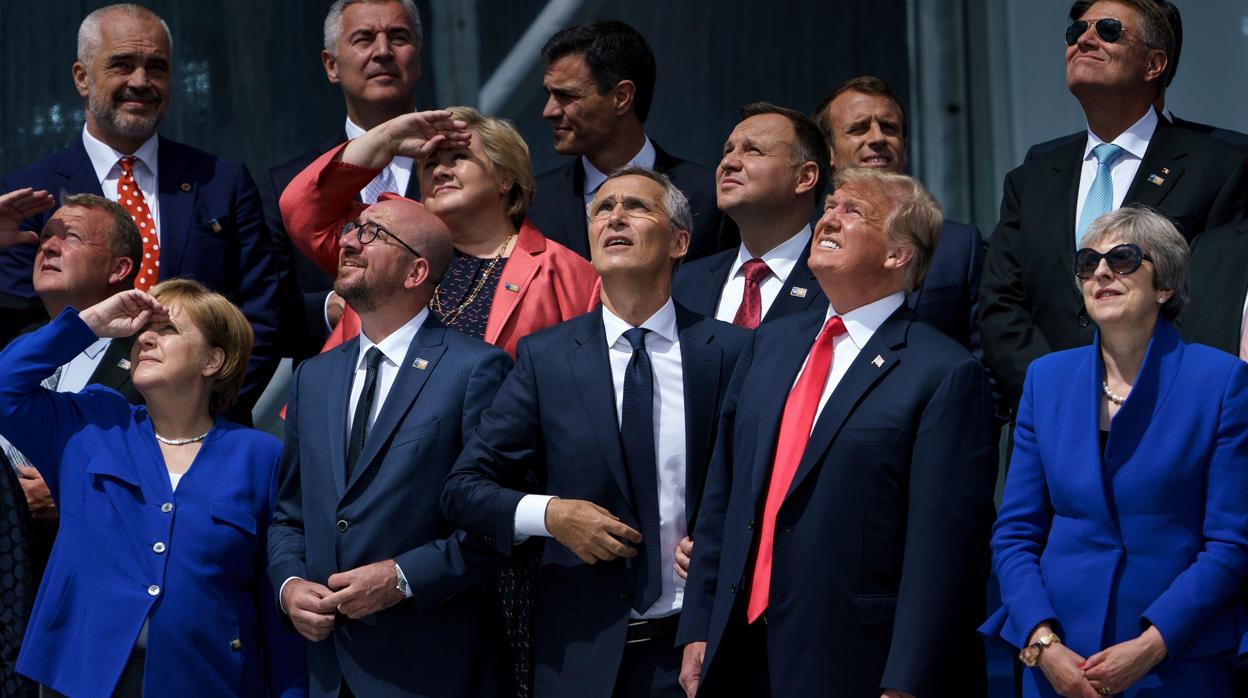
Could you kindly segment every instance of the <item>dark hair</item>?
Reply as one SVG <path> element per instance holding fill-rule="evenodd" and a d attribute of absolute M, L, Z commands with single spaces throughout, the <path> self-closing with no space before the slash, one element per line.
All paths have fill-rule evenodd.
<path fill-rule="evenodd" d="M 906 111 L 900 100 L 892 90 L 888 83 L 882 79 L 871 75 L 862 75 L 847 80 L 819 102 L 812 115 L 813 120 L 823 134 L 829 145 L 833 142 L 832 126 L 827 117 L 827 109 L 836 98 L 845 93 L 852 91 L 887 98 L 895 104 L 901 114 L 901 127 L 904 138 L 908 133 L 908 121 Z"/>
<path fill-rule="evenodd" d="M 1173 51 L 1168 54 L 1168 63 L 1166 71 L 1163 77 L 1163 88 L 1168 88 L 1173 81 L 1177 73 L 1182 46 L 1183 36 L 1183 31 L 1181 14 L 1177 6 L 1173 3 L 1165 0 L 1161 0 L 1162 9 L 1170 26 L 1173 40 Z"/>
<path fill-rule="evenodd" d="M 776 114 L 788 118 L 792 124 L 797 139 L 791 150 L 790 164 L 796 167 L 808 162 L 814 162 L 818 168 L 818 179 L 813 190 L 815 201 L 820 204 L 831 179 L 831 165 L 828 144 L 818 126 L 807 116 L 799 111 L 761 101 L 746 104 L 741 107 L 738 123 L 754 116 Z"/>
<path fill-rule="evenodd" d="M 143 256 L 141 235 L 132 217 L 118 204 L 99 195 L 85 193 L 72 195 L 62 192 L 61 197 L 61 206 L 103 211 L 111 221 L 106 233 L 108 248 L 113 256 L 130 258 L 132 265 L 131 272 L 122 282 L 131 287 L 137 277 Z"/>
<path fill-rule="evenodd" d="M 1178 9 L 1164 0 L 1115 0 L 1136 10 L 1142 25 L 1138 28 L 1139 38 L 1148 48 L 1163 50 L 1167 57 L 1167 68 L 1160 78 L 1158 85 L 1159 91 L 1163 91 L 1175 75 L 1169 64 L 1172 60 L 1177 71 L 1177 56 L 1175 26 L 1177 21 L 1181 33 L 1181 21 L 1178 17 Z M 1094 0 L 1076 0 L 1072 5 L 1069 12 L 1069 20 L 1074 21 L 1080 19 L 1094 3 Z"/>
<path fill-rule="evenodd" d="M 590 72 L 597 84 L 599 94 L 605 94 L 625 79 L 635 83 L 634 112 L 641 123 L 645 122 L 652 103 L 656 74 L 654 54 L 643 36 L 632 27 L 620 21 L 610 20 L 580 24 L 560 30 L 547 41 L 540 52 L 545 67 L 565 56 L 576 54 L 583 55 Z"/>

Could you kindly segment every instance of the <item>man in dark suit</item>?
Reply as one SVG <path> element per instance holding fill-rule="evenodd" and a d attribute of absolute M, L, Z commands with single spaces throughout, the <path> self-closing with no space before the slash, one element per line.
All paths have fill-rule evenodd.
<path fill-rule="evenodd" d="M 987 540 L 992 518 L 995 436 L 991 395 L 984 370 L 965 348 L 925 323 L 915 322 L 903 292 L 919 287 L 943 219 L 938 204 L 913 178 L 877 169 L 854 168 L 837 173 L 836 189 L 816 228 L 810 263 L 831 305 L 760 325 L 750 354 L 735 375 L 726 400 L 700 512 L 678 641 L 686 644 L 681 684 L 702 696 L 982 696 L 985 692 L 983 649 L 973 633 L 984 609 L 975 605 L 987 576 Z"/>
<path fill-rule="evenodd" d="M 31 282 L 48 317 L 55 317 L 67 306 L 87 308 L 133 286 L 143 256 L 139 230 L 125 209 L 97 195 L 80 194 L 66 197 L 40 233 Z M 13 507 L 0 517 L 0 556 L 0 613 L 5 629 L 0 638 L 0 695 L 33 695 L 33 688 L 17 677 L 13 664 L 58 529 L 59 515 L 48 488 L 38 470 L 21 452 L 0 436 L 0 496 L 13 497 Z M 99 339 L 44 382 L 47 387 L 64 392 L 75 392 L 92 383 L 113 388 L 135 404 L 143 400 L 130 381 L 129 356 L 134 339 L 112 340 Z M 20 232 L 22 221 L 56 206 L 49 193 L 23 189 L 0 195 L 0 247 L 31 240 Z"/>
<path fill-rule="evenodd" d="M 906 140 L 908 124 L 902 104 L 885 81 L 873 76 L 860 76 L 846 81 L 819 104 L 813 117 L 828 142 L 834 170 L 849 167 L 878 167 L 901 173 L 905 171 L 907 161 Z M 982 361 L 978 321 L 979 284 L 986 247 L 978 228 L 946 218 L 922 288 L 907 294 L 907 302 L 919 319 L 930 323 L 967 348 Z"/>
<path fill-rule="evenodd" d="M 1178 325 L 1185 341 L 1207 345 L 1248 360 L 1248 348 L 1244 334 L 1246 301 L 1248 294 L 1248 220 L 1204 231 L 1196 240 L 1192 250 L 1189 300 L 1178 320 Z"/>
<path fill-rule="evenodd" d="M 654 55 L 644 38 L 632 27 L 619 21 L 602 21 L 565 28 L 550 38 L 541 51 L 545 72 L 542 84 L 548 95 L 542 115 L 552 123 L 556 152 L 576 158 L 537 177 L 535 198 L 527 213 L 544 235 L 589 258 L 585 209 L 608 174 L 627 165 L 653 169 L 667 175 L 688 198 L 694 215 L 687 259 L 695 259 L 735 246 L 738 240 L 736 227 L 722 216 L 715 204 L 714 177 L 708 168 L 669 154 L 647 136 L 644 126 L 652 101 L 656 74 Z"/>
<path fill-rule="evenodd" d="M 114 5 L 97 10 L 86 17 L 80 29 L 79 56 L 73 67 L 74 82 L 85 103 L 86 124 L 82 135 L 70 147 L 3 179 L 0 192 L 28 188 L 45 191 L 101 194 L 120 203 L 136 220 L 143 238 L 143 260 L 135 286 L 144 290 L 157 281 L 174 277 L 190 277 L 223 294 L 240 307 L 252 325 L 256 337 L 247 379 L 233 418 L 249 422 L 251 408 L 271 376 L 277 361 L 272 349 L 276 325 L 276 277 L 271 266 L 270 246 L 255 185 L 241 162 L 226 160 L 157 135 L 157 130 L 169 107 L 172 64 L 171 42 L 167 26 L 156 14 L 135 5 Z M 8 300 L 25 299 L 30 306 L 38 302 L 30 282 L 34 247 L 14 246 L 0 252 L 0 291 Z M 46 211 L 26 221 L 29 230 L 41 230 L 50 215 Z M 17 314 L 6 313 L 0 324 L 9 324 Z"/>
<path fill-rule="evenodd" d="M 1190 241 L 1203 230 L 1248 217 L 1248 162 L 1244 154 L 1211 137 L 1189 129 L 1177 128 L 1161 120 L 1154 109 L 1174 40 L 1163 11 L 1150 0 L 1090 3 L 1082 0 L 1072 7 L 1073 22 L 1067 33 L 1066 74 L 1068 87 L 1079 101 L 1090 125 L 1086 137 L 1057 147 L 1013 170 L 1006 176 L 1000 221 L 990 240 L 981 287 L 981 329 L 986 360 L 1011 403 L 1017 403 L 1029 362 L 1051 351 L 1085 345 L 1092 341 L 1094 329 L 1070 276 L 1074 254 L 1084 230 L 1098 215 L 1128 203 L 1148 205 L 1170 218 Z"/>
<path fill-rule="evenodd" d="M 693 314 L 670 299 L 671 270 L 687 248 L 691 215 L 686 199 L 669 179 L 653 171 L 630 168 L 614 172 L 599 189 L 591 208 L 590 237 L 595 267 L 602 276 L 602 308 L 521 340 L 516 365 L 446 483 L 442 504 L 450 521 L 484 537 L 506 554 L 527 537 L 548 537 L 537 582 L 535 695 L 540 698 L 556 696 L 683 697 L 678 680 L 682 652 L 673 644 L 684 589 L 678 547 L 693 531 L 720 405 L 736 361 L 751 337 L 747 331 Z"/>
<path fill-rule="evenodd" d="M 269 537 L 270 577 L 282 609 L 309 643 L 310 695 L 389 697 L 502 695 L 504 682 L 502 624 L 483 583 L 504 561 L 446 523 L 437 505 L 442 482 L 510 366 L 508 356 L 496 348 L 441 326 L 426 307 L 452 256 L 449 230 L 419 203 L 388 197 L 362 211 L 342 236 L 336 289 L 359 314 L 363 331 L 357 338 L 302 363 L 296 370 L 289 399 L 277 505 Z"/>
<path fill-rule="evenodd" d="M 284 163 L 271 168 L 260 188 L 269 230 L 272 236 L 274 261 L 281 277 L 283 300 L 280 308 L 283 331 L 282 355 L 301 360 L 318 353 L 329 335 L 328 321 L 336 322 L 341 313 L 341 299 L 332 296 L 333 279 L 293 246 L 285 230 L 278 205 L 281 194 L 297 174 L 324 153 L 382 123 L 414 109 L 416 85 L 421 74 L 420 52 L 423 44 L 423 29 L 419 12 L 412 0 L 335 0 L 324 22 L 328 30 L 321 58 L 329 82 L 342 88 L 347 114 L 344 127 L 333 132 L 323 142 Z M 380 192 L 389 191 L 419 200 L 419 179 L 413 172 L 413 159 L 399 156 L 360 193 L 360 200 L 367 204 L 375 203 Z"/>
<path fill-rule="evenodd" d="M 811 235 L 809 219 L 822 198 L 830 176 L 826 144 L 816 125 L 801 112 L 763 102 L 744 105 L 739 114 L 741 119 L 725 141 L 724 154 L 716 170 L 717 206 L 738 226 L 741 242 L 738 247 L 680 266 L 672 291 L 676 300 L 697 313 L 753 329 L 764 321 L 827 304 L 807 263 Z"/>

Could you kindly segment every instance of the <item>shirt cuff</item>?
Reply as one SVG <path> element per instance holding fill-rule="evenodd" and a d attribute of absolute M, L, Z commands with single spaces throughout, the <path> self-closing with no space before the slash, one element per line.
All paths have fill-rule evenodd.
<path fill-rule="evenodd" d="M 409 599 L 414 595 L 407 580 L 406 575 L 396 561 L 395 566 L 396 574 L 398 581 L 398 588 L 402 589 L 405 597 Z"/>
<path fill-rule="evenodd" d="M 279 590 L 278 596 L 280 609 L 283 613 L 289 615 L 284 605 L 284 592 L 285 586 L 293 580 L 302 579 L 296 576 L 292 576 L 284 580 Z"/>
<path fill-rule="evenodd" d="M 528 494 L 521 498 L 516 508 L 513 542 L 519 544 L 533 536 L 552 537 L 545 524 L 545 514 L 549 501 L 556 497 L 548 495 Z"/>
<path fill-rule="evenodd" d="M 326 294 L 323 303 L 322 314 L 322 318 L 325 324 L 327 331 L 331 333 L 335 329 L 329 318 L 328 313 L 329 304 L 335 293 L 331 291 Z"/>

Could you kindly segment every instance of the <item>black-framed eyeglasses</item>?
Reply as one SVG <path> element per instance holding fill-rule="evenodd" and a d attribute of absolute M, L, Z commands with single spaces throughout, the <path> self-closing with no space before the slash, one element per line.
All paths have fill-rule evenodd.
<path fill-rule="evenodd" d="M 422 258 L 421 254 L 385 228 L 373 222 L 359 223 L 349 220 L 340 231 L 340 238 L 345 237 L 354 230 L 361 245 L 368 245 L 374 242 L 381 233 L 385 235 L 399 244 L 417 258 Z"/>
<path fill-rule="evenodd" d="M 1153 261 L 1138 245 L 1131 243 L 1125 243 L 1114 246 L 1103 254 L 1092 248 L 1082 248 L 1075 253 L 1074 272 L 1079 279 L 1085 280 L 1094 276 L 1101 260 L 1105 260 L 1110 270 L 1119 275 L 1128 275 L 1139 269 L 1143 261 Z"/>
<path fill-rule="evenodd" d="M 1071 46 L 1077 43 L 1079 39 L 1087 30 L 1090 24 L 1095 28 L 1096 33 L 1101 40 L 1110 43 L 1116 43 L 1125 35 L 1129 33 L 1123 26 L 1121 20 L 1114 18 L 1101 18 L 1092 23 L 1086 20 L 1074 20 L 1068 25 L 1065 35 L 1066 45 Z"/>

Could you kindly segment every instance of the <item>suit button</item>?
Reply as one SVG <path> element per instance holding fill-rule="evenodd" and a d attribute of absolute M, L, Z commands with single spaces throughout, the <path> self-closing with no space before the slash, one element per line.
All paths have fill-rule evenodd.
<path fill-rule="evenodd" d="M 788 534 L 793 532 L 793 528 L 791 527 L 783 527 L 780 531 L 780 533 L 784 534 Z"/>
<path fill-rule="evenodd" d="M 160 586 L 153 584 L 148 587 L 147 592 L 151 596 L 158 596 L 160 593 Z"/>
<path fill-rule="evenodd" d="M 230 642 L 230 648 L 234 651 L 240 651 L 242 644 L 240 639 L 235 639 Z"/>
<path fill-rule="evenodd" d="M 1078 319 L 1078 323 L 1081 328 L 1085 328 L 1089 326 L 1090 319 L 1085 313 L 1081 313 Z"/>
<path fill-rule="evenodd" d="M 347 531 L 349 527 L 349 523 L 345 520 L 339 520 L 336 524 L 336 528 L 338 532 L 343 533 Z"/>
<path fill-rule="evenodd" d="M 620 594 L 619 598 L 622 600 L 628 600 L 632 594 L 628 591 L 622 591 Z"/>
<path fill-rule="evenodd" d="M 734 584 L 730 584 L 729 588 L 730 594 L 734 594 L 735 595 L 737 591 L 737 583 L 732 583 Z"/>
<path fill-rule="evenodd" d="M 152 547 L 153 552 L 157 554 L 161 554 L 166 551 L 167 547 L 163 542 L 156 542 Z"/>
<path fill-rule="evenodd" d="M 772 594 L 772 598 L 776 600 L 782 600 L 787 598 L 788 594 L 785 592 L 776 592 Z"/>
<path fill-rule="evenodd" d="M 166 502 L 161 505 L 160 509 L 162 513 L 168 513 L 172 512 L 173 508 L 173 504 L 169 502 Z"/>

